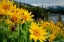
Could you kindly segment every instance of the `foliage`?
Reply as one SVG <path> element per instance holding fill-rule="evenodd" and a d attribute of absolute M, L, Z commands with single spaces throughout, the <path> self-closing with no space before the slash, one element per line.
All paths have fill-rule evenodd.
<path fill-rule="evenodd" d="M 59 22 L 56 24 L 55 25 L 53 21 L 47 22 L 44 21 L 36 22 L 31 18 L 35 15 L 32 15 L 31 11 L 30 13 L 29 11 L 17 6 L 17 4 L 15 4 L 13 0 L 12 1 L 10 0 L 0 0 L 0 42 L 47 42 L 47 40 L 50 42 L 54 41 L 63 42 L 64 42 L 63 40 L 64 38 L 64 27 L 62 23 L 60 22 Z M 40 16 L 42 14 L 39 12 L 43 12 L 42 11 L 38 6 L 35 10 L 35 13 L 33 10 L 34 13 Z"/>

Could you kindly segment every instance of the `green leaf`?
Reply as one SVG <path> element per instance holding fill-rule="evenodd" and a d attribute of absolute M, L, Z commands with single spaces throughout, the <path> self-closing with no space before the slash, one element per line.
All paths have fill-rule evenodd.
<path fill-rule="evenodd" d="M 25 22 L 23 25 L 23 29 L 22 29 L 24 32 L 24 36 L 25 38 L 24 37 L 25 42 L 28 42 L 29 37 L 28 36 L 28 32 L 29 26 L 29 22 Z"/>
<path fill-rule="evenodd" d="M 1 32 L 0 34 L 0 42 L 3 42 L 3 38 L 4 36 Z"/>
<path fill-rule="evenodd" d="M 28 42 L 29 37 L 28 34 L 29 34 L 28 31 L 29 25 L 30 23 L 29 22 L 25 22 L 22 26 L 22 24 L 19 25 L 20 32 L 19 30 L 20 33 L 18 34 L 21 36 L 19 36 L 21 40 L 21 42 Z"/>

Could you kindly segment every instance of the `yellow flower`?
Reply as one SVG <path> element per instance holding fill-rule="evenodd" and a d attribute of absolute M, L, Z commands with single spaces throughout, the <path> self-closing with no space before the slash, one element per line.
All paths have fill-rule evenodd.
<path fill-rule="evenodd" d="M 18 24 L 21 19 L 20 14 L 19 16 L 19 11 L 16 12 L 15 10 L 13 13 L 13 15 L 9 15 L 9 17 L 10 17 L 12 22 L 17 22 Z"/>
<path fill-rule="evenodd" d="M 9 15 L 13 13 L 11 11 L 13 7 L 13 1 L 7 0 L 1 0 L 0 3 L 0 15 Z"/>
<path fill-rule="evenodd" d="M 51 19 L 50 23 L 54 24 L 54 23 Z"/>
<path fill-rule="evenodd" d="M 50 34 L 49 42 L 54 42 L 52 41 L 56 38 L 55 34 Z"/>
<path fill-rule="evenodd" d="M 48 35 L 47 34 L 46 30 L 42 29 L 42 27 L 41 27 L 35 23 L 32 22 L 30 27 L 29 31 L 31 34 L 30 35 L 30 39 L 34 39 L 35 42 L 37 42 L 38 39 L 40 42 L 42 42 L 46 40 L 46 36 L 44 35 Z"/>
<path fill-rule="evenodd" d="M 63 27 L 62 23 L 61 22 L 57 22 L 57 26 L 62 27 Z"/>
<path fill-rule="evenodd" d="M 64 27 L 62 28 L 61 28 L 60 32 L 63 37 L 64 37 Z"/>
<path fill-rule="evenodd" d="M 22 15 L 21 13 L 21 18 L 26 21 L 31 21 L 33 16 L 35 15 L 31 15 L 31 11 L 30 14 L 26 9 Z"/>
<path fill-rule="evenodd" d="M 9 24 L 13 24 L 13 22 L 11 21 L 12 20 L 6 19 L 6 23 Z"/>

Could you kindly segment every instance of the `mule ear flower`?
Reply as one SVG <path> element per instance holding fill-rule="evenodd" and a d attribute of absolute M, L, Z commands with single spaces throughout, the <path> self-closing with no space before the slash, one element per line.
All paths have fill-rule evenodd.
<path fill-rule="evenodd" d="M 41 29 L 43 28 L 37 25 L 37 24 L 32 22 L 29 29 L 30 35 L 30 39 L 34 39 L 35 42 L 37 42 L 38 39 L 40 42 L 46 41 L 46 37 L 47 33 L 44 29 Z"/>
<path fill-rule="evenodd" d="M 7 0 L 1 0 L 0 3 L 0 13 L 1 11 L 0 15 L 9 15 L 13 13 L 11 12 L 13 8 L 13 1 Z"/>
<path fill-rule="evenodd" d="M 14 10 L 13 15 L 9 15 L 9 17 L 10 17 L 12 22 L 14 22 L 19 23 L 21 19 L 20 15 L 17 13 L 20 13 L 15 11 Z"/>
<path fill-rule="evenodd" d="M 23 21 L 24 23 L 24 21 L 28 21 L 28 22 L 32 21 L 32 17 L 35 15 L 31 15 L 31 11 L 30 13 L 26 10 L 21 9 L 22 13 L 21 11 L 21 17 Z"/>
<path fill-rule="evenodd" d="M 22 16 L 21 16 L 23 20 L 28 21 L 30 21 L 32 19 L 33 15 L 32 16 L 30 11 L 30 13 L 27 11 L 25 11 Z"/>

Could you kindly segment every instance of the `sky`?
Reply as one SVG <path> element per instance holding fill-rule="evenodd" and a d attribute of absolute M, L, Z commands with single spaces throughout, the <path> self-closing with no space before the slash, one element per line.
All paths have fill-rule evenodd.
<path fill-rule="evenodd" d="M 63 5 L 64 7 L 64 0 L 16 0 L 16 1 L 24 3 L 36 5 L 38 4 L 42 5 L 40 4 L 47 5 L 49 4 L 50 6 L 51 4 L 56 5 Z"/>

